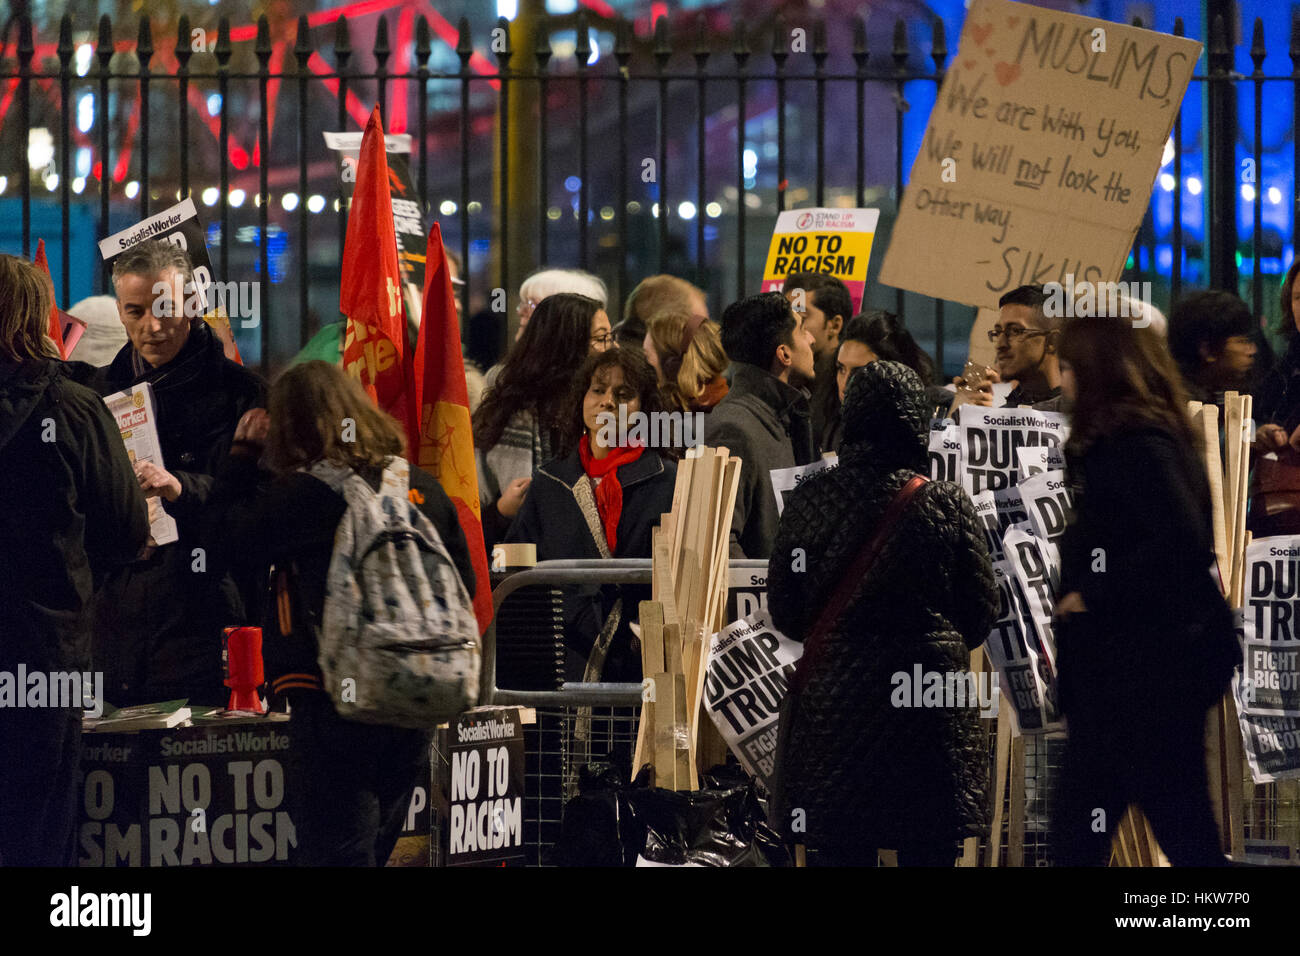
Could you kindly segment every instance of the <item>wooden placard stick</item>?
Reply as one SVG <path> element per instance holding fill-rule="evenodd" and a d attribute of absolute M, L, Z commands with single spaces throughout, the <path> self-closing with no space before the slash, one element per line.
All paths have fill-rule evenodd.
<path fill-rule="evenodd" d="M 1008 816 L 1008 824 L 1007 863 L 1009 867 L 1024 867 L 1025 797 L 1025 755 L 1024 736 L 1017 734 L 1011 739 L 1010 794 Z"/>
<path fill-rule="evenodd" d="M 656 721 L 654 745 L 655 786 L 671 790 L 677 790 L 675 746 L 673 732 L 673 718 L 676 708 L 673 674 L 664 672 L 654 676 L 655 686 L 656 710 L 664 718 Z"/>
<path fill-rule="evenodd" d="M 658 602 L 650 601 L 643 601 L 639 604 L 643 674 L 651 675 L 665 670 L 663 605 Z"/>
<path fill-rule="evenodd" d="M 653 675 L 664 671 L 663 632 L 663 610 L 661 604 L 651 601 L 642 601 L 639 606 L 639 618 L 641 630 L 642 675 Z M 654 741 L 655 701 L 643 699 L 632 768 L 633 777 L 642 765 L 646 740 Z"/>
<path fill-rule="evenodd" d="M 710 527 L 711 538 L 713 545 L 711 565 L 709 571 L 709 585 L 706 591 L 706 600 L 702 620 L 707 630 L 714 628 L 714 617 L 719 591 L 725 596 L 727 584 L 725 559 L 729 552 L 729 538 L 731 513 L 728 509 L 729 504 L 734 510 L 734 493 L 732 487 L 734 473 L 725 448 L 720 448 L 718 458 L 718 480 L 714 510 Z"/>
<path fill-rule="evenodd" d="M 1224 463 L 1225 530 L 1230 546 L 1236 542 L 1236 529 L 1235 524 L 1237 513 L 1235 505 L 1238 497 L 1239 465 L 1242 450 L 1240 441 L 1242 417 L 1242 405 L 1239 393 L 1235 391 L 1225 391 L 1224 396 L 1224 429 L 1223 433 Z"/>
<path fill-rule="evenodd" d="M 1226 595 L 1231 585 L 1232 563 L 1227 541 L 1223 491 L 1223 473 L 1219 449 L 1217 423 L 1218 409 L 1212 403 L 1201 407 L 1198 420 L 1200 426 L 1197 430 L 1202 440 L 1206 471 L 1210 487 L 1215 553 L 1217 558 L 1222 590 Z"/>
<path fill-rule="evenodd" d="M 997 720 L 994 780 L 992 789 L 991 824 L 988 851 L 985 865 L 989 867 L 998 867 L 1000 862 L 1002 833 L 1003 799 L 1008 780 L 1010 749 L 1010 742 L 1013 731 L 1012 702 L 1003 689 Z"/>
<path fill-rule="evenodd" d="M 652 531 L 652 550 L 651 599 L 656 602 L 661 601 L 660 589 L 661 585 L 661 577 L 657 571 L 658 556 L 662 547 L 662 540 L 664 533 L 664 519 L 668 516 L 662 516 L 660 526 L 655 527 Z"/>
<path fill-rule="evenodd" d="M 741 463 L 741 459 L 729 457 L 724 475 L 722 507 L 720 511 L 716 536 L 720 544 L 718 557 L 719 565 L 713 622 L 715 632 L 730 623 L 724 619 L 729 587 L 729 564 L 731 527 L 734 515 L 735 502 L 738 492 Z"/>
<path fill-rule="evenodd" d="M 673 533 L 670 550 L 672 562 L 672 574 L 675 581 L 679 573 L 678 560 L 681 551 L 689 489 L 697 455 L 692 454 L 696 449 L 688 449 L 685 457 L 678 462 L 671 511 L 674 516 Z"/>
<path fill-rule="evenodd" d="M 1236 518 L 1234 523 L 1235 537 L 1233 542 L 1234 582 L 1232 607 L 1241 607 L 1244 601 L 1245 552 L 1250 540 L 1250 534 L 1246 528 L 1246 512 L 1248 500 L 1249 462 L 1249 448 L 1246 442 L 1244 423 L 1253 414 L 1253 396 L 1247 395 L 1242 398 L 1242 424 L 1238 438 L 1241 443 L 1238 465 L 1239 472 L 1237 482 L 1238 494 L 1234 504 Z"/>
<path fill-rule="evenodd" d="M 676 787 L 680 789 L 699 790 L 698 779 L 691 761 L 691 750 L 687 736 L 688 728 L 686 709 L 687 705 L 685 679 L 681 673 L 673 675 L 674 684 L 673 697 L 674 708 L 673 712 L 674 773 Z"/>
<path fill-rule="evenodd" d="M 1129 836 L 1135 851 L 1136 865 L 1140 867 L 1149 867 L 1153 865 L 1151 850 L 1146 838 L 1145 822 L 1139 808 L 1134 805 L 1130 805 L 1121 821 L 1121 825 Z"/>
<path fill-rule="evenodd" d="M 1116 828 L 1112 846 L 1114 852 L 1118 857 L 1120 867 L 1135 867 L 1136 854 L 1132 847 L 1131 833 L 1127 825 L 1129 815 L 1126 811 Z"/>
<path fill-rule="evenodd" d="M 682 673 L 682 660 L 681 627 L 677 622 L 665 623 L 664 632 L 664 644 L 665 670 L 670 673 Z"/>

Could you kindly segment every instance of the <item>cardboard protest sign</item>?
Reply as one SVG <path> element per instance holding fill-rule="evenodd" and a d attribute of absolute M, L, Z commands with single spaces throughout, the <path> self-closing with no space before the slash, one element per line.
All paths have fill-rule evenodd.
<path fill-rule="evenodd" d="M 1250 766 L 1254 783 L 1261 783 L 1300 778 L 1300 718 L 1255 716 L 1242 712 L 1239 707 L 1239 720 L 1244 750 Z"/>
<path fill-rule="evenodd" d="M 787 498 L 803 481 L 813 475 L 837 466 L 839 458 L 835 455 L 829 455 L 805 465 L 770 470 L 769 474 L 776 500 L 779 516 L 783 513 Z"/>
<path fill-rule="evenodd" d="M 725 741 L 747 772 L 770 788 L 775 758 L 778 711 L 804 646 L 777 632 L 764 608 L 713 635 L 707 670 L 704 701 L 710 716 Z"/>
<path fill-rule="evenodd" d="M 212 265 L 205 243 L 205 231 L 192 198 L 188 198 L 179 203 L 99 242 L 100 254 L 111 269 L 114 262 L 125 250 L 145 240 L 165 240 L 187 252 L 193 268 L 193 283 L 185 286 L 185 315 L 202 316 L 218 337 L 228 358 L 242 364 L 242 358 L 235 343 L 229 317 L 231 308 L 246 317 L 243 321 L 244 328 L 256 327 L 260 321 L 260 305 L 252 283 L 228 284 L 240 301 L 225 302 L 226 289 L 218 287 L 219 301 L 213 302 L 208 294 L 214 283 Z"/>
<path fill-rule="evenodd" d="M 1021 480 L 1017 487 L 1031 526 L 1039 537 L 1059 547 L 1074 508 L 1074 495 L 1063 471 L 1048 471 Z"/>
<path fill-rule="evenodd" d="M 520 708 L 484 708 L 473 709 L 459 716 L 451 729 L 446 855 L 446 866 L 498 866 L 523 862 L 524 738 Z"/>
<path fill-rule="evenodd" d="M 202 314 L 207 311 L 208 300 L 207 294 L 213 280 L 211 264 L 206 247 L 203 227 L 192 198 L 187 199 L 120 232 L 101 240 L 98 245 L 101 255 L 110 268 L 116 259 L 127 249 L 143 241 L 152 239 L 165 240 L 187 252 L 193 265 L 194 281 L 193 288 L 186 287 L 186 295 L 196 295 L 199 308 L 194 314 Z"/>
<path fill-rule="evenodd" d="M 766 579 L 767 568 L 753 569 L 730 565 L 728 572 L 728 591 L 726 611 L 726 619 L 735 621 L 746 618 L 761 610 L 766 612 L 767 604 Z"/>
<path fill-rule="evenodd" d="M 961 428 L 951 419 L 937 419 L 932 419 L 930 427 L 928 451 L 931 467 L 931 479 L 961 483 L 961 465 L 962 459 Z"/>
<path fill-rule="evenodd" d="M 1300 626 L 1298 580 L 1300 573 L 1300 535 L 1256 538 L 1246 550 L 1246 586 L 1243 628 L 1243 661 L 1241 673 L 1243 712 L 1253 716 L 1300 716 Z"/>
<path fill-rule="evenodd" d="M 855 312 L 861 309 L 870 254 L 879 218 L 879 210 L 811 208 L 783 211 L 778 216 L 765 265 L 761 291 L 780 291 L 788 275 L 801 272 L 827 273 L 841 280 L 849 291 Z"/>
<path fill-rule="evenodd" d="M 1166 143 L 1202 46 L 1198 42 L 1110 22 L 1004 0 L 971 0 L 956 57 L 944 78 L 906 190 L 880 275 L 883 283 L 939 298 L 992 309 L 1001 294 L 1024 283 L 1117 281 L 1145 211 Z"/>
<path fill-rule="evenodd" d="M 78 826 L 80 867 L 232 865 L 287 865 L 298 842 L 292 816 L 295 801 L 286 786 L 286 762 L 293 732 L 287 720 L 258 718 L 221 727 L 199 726 L 131 733 L 102 732 L 87 736 L 82 755 L 83 815 Z"/>
<path fill-rule="evenodd" d="M 1027 690 L 1029 682 L 1033 682 L 1033 695 L 1041 708 L 1038 719 L 1029 727 L 1021 723 L 1022 732 L 1058 730 L 1061 722 L 1057 700 L 1056 653 L 1053 616 L 1055 595 L 1059 580 L 1059 552 L 1055 546 L 1039 538 L 1026 522 L 1013 526 L 1004 536 L 1003 545 L 1006 556 L 1006 569 L 1013 582 L 1012 590 L 1030 664 L 1016 682 L 1012 673 L 1001 674 L 1009 687 Z M 1027 716 L 1018 705 L 1017 717 Z"/>
<path fill-rule="evenodd" d="M 407 134 L 387 134 L 384 138 L 394 227 L 407 314 L 414 323 L 419 321 L 422 309 L 426 259 L 426 232 L 424 225 L 423 197 L 418 195 L 410 165 L 412 137 Z M 355 181 L 363 132 L 322 132 L 328 148 L 339 153 L 340 173 L 347 195 L 351 195 Z"/>
<path fill-rule="evenodd" d="M 998 616 L 984 646 L 999 675 L 999 685 L 1005 692 L 1014 710 L 1018 727 L 1023 734 L 1041 733 L 1048 729 L 1044 716 L 1043 686 L 1036 673 L 1036 656 L 1029 647 L 1037 639 L 1023 610 L 1027 601 L 1010 560 L 993 561 L 993 569 L 999 592 Z"/>
<path fill-rule="evenodd" d="M 1012 487 L 1019 476 L 1018 448 L 1043 446 L 1049 448 L 1049 456 L 1060 451 L 1069 434 L 1068 418 L 1063 414 L 1022 409 L 996 409 L 970 405 L 962 407 L 961 418 L 963 463 L 962 484 L 967 493 L 973 496 L 986 489 L 996 491 Z"/>

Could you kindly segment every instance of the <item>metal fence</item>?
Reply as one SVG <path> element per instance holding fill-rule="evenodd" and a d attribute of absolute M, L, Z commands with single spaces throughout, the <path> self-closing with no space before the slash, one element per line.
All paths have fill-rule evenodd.
<path fill-rule="evenodd" d="M 103 15 L 92 46 L 65 15 L 57 39 L 37 38 L 24 18 L 0 57 L 0 171 L 15 174 L 21 202 L 21 252 L 33 250 L 33 207 L 58 203 L 60 239 L 54 265 L 62 305 L 72 297 L 74 212 L 93 210 L 97 238 L 199 191 L 215 201 L 210 245 L 221 280 L 242 267 L 272 281 L 260 283 L 262 323 L 256 341 L 241 344 L 267 369 L 293 354 L 333 312 L 347 213 L 347 196 L 320 132 L 359 127 L 371 102 L 378 103 L 389 132 L 408 128 L 415 140 L 413 162 L 421 197 L 445 196 L 440 205 L 425 203 L 471 270 L 462 294 L 466 315 L 495 288 L 507 290 L 540 263 L 576 264 L 606 276 L 616 305 L 644 273 L 674 270 L 707 288 L 714 309 L 755 288 L 774 214 L 791 203 L 881 206 L 883 234 L 895 215 L 910 160 L 904 145 L 918 139 L 951 53 L 942 21 L 805 23 L 737 18 L 730 30 L 715 11 L 656 25 L 652 36 L 636 36 L 629 22 L 587 13 L 498 22 L 488 37 L 472 36 L 467 19 L 453 27 L 424 0 L 374 0 L 358 29 L 336 10 L 289 20 L 195 30 L 184 14 L 167 40 L 156 44 L 149 18 L 126 40 Z M 1292 26 L 1289 75 L 1265 74 L 1263 23 L 1255 20 L 1249 77 L 1233 72 L 1234 43 L 1221 17 L 1214 19 L 1208 44 L 1204 125 L 1208 248 L 1185 248 L 1182 113 L 1173 138 L 1170 297 L 1182 292 L 1189 258 L 1204 258 L 1209 285 L 1238 291 L 1237 90 L 1248 83 L 1255 94 L 1253 158 L 1261 166 L 1264 88 L 1289 82 L 1300 112 L 1300 27 Z M 939 361 L 956 360 L 972 309 L 877 288 L 871 294 L 904 316 Z M 1264 314 L 1262 187 L 1254 191 L 1249 299 Z M 38 190 L 22 145 L 40 123 L 56 128 L 53 157 Z M 1148 209 L 1126 279 L 1158 278 L 1156 231 Z M 750 135 L 774 145 L 775 176 L 759 181 Z M 572 30 L 571 56 L 557 56 L 557 36 Z M 329 236 L 327 200 L 334 199 L 337 249 Z M 371 39 L 364 54 L 352 36 L 363 29 Z M 390 41 L 388 12 L 396 15 L 396 43 Z M 108 279 L 101 268 L 95 288 L 106 292 Z"/>

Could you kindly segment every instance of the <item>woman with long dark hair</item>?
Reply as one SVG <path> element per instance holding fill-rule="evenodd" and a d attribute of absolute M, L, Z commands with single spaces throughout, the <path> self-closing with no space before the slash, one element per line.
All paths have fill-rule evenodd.
<path fill-rule="evenodd" d="M 1140 804 L 1163 850 L 1175 865 L 1223 865 L 1210 801 L 1203 747 L 1206 710 L 1223 695 L 1239 655 L 1230 613 L 1215 577 L 1209 486 L 1194 436 L 1178 371 L 1157 335 L 1112 317 L 1089 317 L 1068 321 L 1060 339 L 1062 391 L 1073 404 L 1071 432 L 1065 448 L 1068 476 L 1074 490 L 1075 514 L 1062 542 L 1061 597 L 1056 604 L 1060 704 L 1067 721 L 1068 741 L 1054 822 L 1057 861 L 1064 865 L 1105 865 L 1115 828 L 1130 801 Z"/>
<path fill-rule="evenodd" d="M 590 353 L 604 351 L 614 344 L 609 318 L 599 301 L 577 294 L 561 293 L 544 298 L 537 304 L 523 333 L 510 351 L 473 418 L 484 536 L 489 548 L 501 538 L 523 502 L 536 467 L 555 456 L 561 435 L 567 430 L 569 413 L 568 396 L 577 370 Z"/>
<path fill-rule="evenodd" d="M 826 425 L 819 439 L 823 451 L 836 451 L 841 440 L 840 410 L 849 378 L 857 369 L 877 360 L 900 362 L 914 371 L 925 388 L 927 401 L 933 409 L 947 408 L 951 401 L 951 393 L 935 384 L 935 368 L 933 360 L 917 343 L 895 314 L 884 310 L 875 309 L 864 311 L 850 319 L 841 335 L 835 361 L 836 387 L 828 392 L 828 407 L 823 410 L 822 417 Z"/>
<path fill-rule="evenodd" d="M 317 643 L 336 531 L 348 505 L 334 481 L 355 472 L 377 491 L 386 465 L 405 452 L 402 426 L 371 402 L 358 382 L 327 361 L 313 360 L 289 368 L 273 383 L 267 409 L 252 409 L 239 422 L 227 462 L 213 487 L 208 514 L 209 565 L 230 565 L 266 580 L 268 568 L 274 568 L 272 593 L 262 614 L 265 667 L 272 692 L 290 702 L 293 746 L 288 765 L 300 864 L 384 866 L 398 838 L 416 784 L 428 781 L 431 732 L 363 723 L 339 717 L 330 696 L 340 689 L 323 687 Z M 434 477 L 411 465 L 407 498 L 431 521 L 470 595 L 476 585 L 466 542 L 452 503 Z M 257 463 L 263 452 L 275 480 L 262 483 Z M 354 426 L 345 434 L 339 425 L 346 420 Z"/>
<path fill-rule="evenodd" d="M 536 543 L 538 559 L 651 558 L 653 529 L 663 513 L 671 510 L 676 471 L 673 461 L 647 445 L 652 435 L 644 424 L 662 412 L 656 375 L 644 358 L 629 350 L 617 349 L 591 355 L 580 370 L 569 393 L 569 420 L 561 442 L 562 456 L 542 464 L 506 541 Z M 636 617 L 639 601 L 650 599 L 647 588 L 624 587 L 570 592 L 565 602 L 571 680 L 641 680 L 640 658 L 631 640 L 630 622 Z M 625 422 L 629 431 L 619 434 Z"/>

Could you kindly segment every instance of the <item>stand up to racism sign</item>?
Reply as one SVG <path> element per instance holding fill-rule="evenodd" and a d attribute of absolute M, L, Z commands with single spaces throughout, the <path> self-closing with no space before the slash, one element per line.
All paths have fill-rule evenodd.
<path fill-rule="evenodd" d="M 1149 200 L 1164 148 L 1200 51 L 1199 42 L 1005 0 L 972 0 L 962 33 L 958 54 L 945 77 L 907 187 L 881 273 L 881 282 L 943 299 L 994 309 L 1001 294 L 1026 283 L 1117 281 Z"/>

